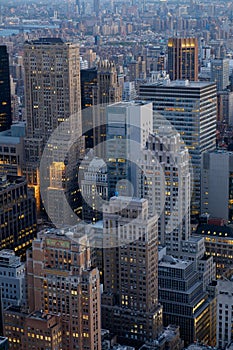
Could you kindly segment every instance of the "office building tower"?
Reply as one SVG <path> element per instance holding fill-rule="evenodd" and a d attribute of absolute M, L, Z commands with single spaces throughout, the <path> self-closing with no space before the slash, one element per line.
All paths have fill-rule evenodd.
<path fill-rule="evenodd" d="M 0 234 L 0 249 L 12 249 L 19 257 L 20 255 L 24 260 L 26 256 L 26 251 L 30 246 L 36 234 L 36 221 L 35 200 L 33 194 L 28 190 L 25 178 L 16 176 L 2 176 L 0 179 L 0 215 L 1 219 Z"/>
<path fill-rule="evenodd" d="M 81 81 L 81 104 L 82 110 L 89 107 L 93 106 L 93 90 L 97 85 L 97 68 L 95 67 L 93 68 L 85 69 L 81 69 L 80 73 Z"/>
<path fill-rule="evenodd" d="M 224 220 L 218 219 L 209 219 L 207 223 L 200 224 L 194 234 L 200 236 L 198 237 L 203 237 L 205 241 L 206 255 L 211 256 L 216 264 L 216 272 L 217 278 L 221 278 L 222 275 L 230 269 L 232 268 L 233 246 L 233 230 L 231 225 L 226 225 Z"/>
<path fill-rule="evenodd" d="M 93 157 L 90 160 L 90 157 L 86 157 L 82 162 L 82 167 L 86 167 L 83 171 L 83 177 L 81 181 L 81 191 L 83 200 L 82 209 L 82 217 L 85 221 L 90 223 L 94 223 L 102 219 L 102 207 L 103 201 L 108 200 L 108 181 L 107 166 L 103 160 L 97 157 Z M 84 165 L 86 160 L 86 166 Z"/>
<path fill-rule="evenodd" d="M 52 133 L 61 123 L 66 121 L 66 128 L 70 128 L 70 133 L 66 130 L 60 130 L 61 134 L 56 146 L 59 152 L 64 137 L 64 145 L 68 143 L 67 137 L 75 137 L 75 133 L 81 135 L 82 126 L 81 119 L 81 103 L 80 80 L 80 65 L 79 48 L 77 44 L 67 43 L 63 42 L 60 38 L 42 38 L 31 42 L 27 41 L 24 46 L 25 89 L 25 97 L 27 124 L 27 137 L 25 140 L 26 164 L 25 172 L 30 186 L 34 187 L 37 192 L 40 184 L 39 173 L 38 169 L 41 156 L 45 145 Z M 64 156 L 68 149 L 62 149 Z M 78 158 L 80 149 L 76 152 Z M 71 157 L 69 151 L 69 163 Z M 55 155 L 53 161 L 57 161 Z M 78 148 L 83 148 L 80 144 Z"/>
<path fill-rule="evenodd" d="M 112 197 L 108 206 L 104 207 L 103 222 L 104 245 L 108 248 L 104 250 L 104 291 L 102 295 L 102 327 L 106 328 L 121 338 L 131 341 L 142 342 L 155 339 L 162 329 L 162 308 L 158 302 L 158 279 L 157 275 L 158 267 L 158 250 L 157 221 L 155 217 L 149 217 L 148 210 L 148 203 L 146 199 L 133 199 L 126 197 Z"/>
<path fill-rule="evenodd" d="M 122 97 L 122 89 L 119 84 L 117 80 L 117 73 L 115 64 L 106 60 L 100 62 L 97 69 L 97 87 L 93 90 L 94 94 L 93 105 L 99 106 L 93 109 L 93 143 L 94 147 L 99 144 L 103 143 L 106 139 L 106 106 L 109 104 L 121 101 Z M 103 154 L 105 157 L 105 150 L 103 144 Z"/>
<path fill-rule="evenodd" d="M 158 266 L 159 294 L 159 300 L 163 306 L 163 314 L 164 326 L 170 323 L 175 324 L 179 324 L 181 336 L 186 346 L 191 343 L 197 340 L 210 345 L 214 343 L 216 331 L 216 324 L 213 324 L 212 316 L 215 305 L 215 299 L 209 299 L 207 292 L 203 290 L 203 285 L 199 278 L 199 273 L 196 271 L 195 262 L 175 258 L 171 256 L 163 255 L 162 256 Z"/>
<path fill-rule="evenodd" d="M 107 133 L 106 156 L 108 164 L 108 197 L 114 196 L 117 191 L 119 195 L 130 195 L 137 196 L 137 188 L 136 167 L 137 161 L 140 157 L 140 152 L 146 144 L 148 136 L 152 130 L 153 116 L 152 104 L 143 102 L 122 102 L 110 105 L 106 108 L 107 118 Z M 129 180 L 133 187 L 129 184 Z"/>
<path fill-rule="evenodd" d="M 60 123 L 64 121 L 72 115 L 76 114 L 77 127 L 81 127 L 81 119 L 80 114 L 81 104 L 80 77 L 79 66 L 80 68 L 79 48 L 77 44 L 64 43 L 60 38 L 42 38 L 31 42 L 26 42 L 24 46 L 25 87 L 27 122 L 27 137 L 42 139 L 46 143 L 51 134 Z"/>
<path fill-rule="evenodd" d="M 193 174 L 192 187 L 192 201 L 191 214 L 194 216 L 200 214 L 200 201 L 201 157 L 204 152 L 215 149 L 216 145 L 215 137 L 216 133 L 216 120 L 217 110 L 216 87 L 214 83 L 202 82 L 175 81 L 171 82 L 166 80 L 163 82 L 151 83 L 140 86 L 140 91 L 139 95 L 142 100 L 153 102 L 154 115 L 153 122 L 153 131 L 158 130 L 159 126 L 164 124 L 172 125 L 175 129 L 181 135 L 184 145 L 188 150 L 191 157 Z"/>
<path fill-rule="evenodd" d="M 81 75 L 81 97 L 82 117 L 82 121 L 83 133 L 85 136 L 85 148 L 93 148 L 93 108 L 89 108 L 94 106 L 94 91 L 97 87 L 97 68 L 90 68 L 88 69 L 82 70 L 80 71 Z M 87 108 L 88 110 L 86 111 L 83 110 Z"/>
<path fill-rule="evenodd" d="M 2 131 L 6 130 L 10 128 L 12 122 L 11 109 L 11 95 L 10 82 L 9 61 L 9 57 L 7 51 L 7 47 L 4 45 L 0 45 L 0 131 Z"/>
<path fill-rule="evenodd" d="M 62 350 L 77 349 L 81 349 L 94 350 L 101 349 L 100 300 L 99 273 L 97 269 L 92 267 L 89 244 L 82 227 L 77 226 L 67 233 L 61 230 L 47 230 L 39 232 L 38 238 L 33 241 L 32 250 L 28 251 L 27 262 L 27 276 L 29 311 L 41 310 L 46 313 L 50 313 L 57 316 L 61 315 L 62 341 Z"/>
<path fill-rule="evenodd" d="M 24 163 L 24 139 L 26 131 L 26 126 L 25 122 L 19 122 L 11 125 L 10 129 L 0 132 L 0 173 L 13 176 L 21 176 L 22 174 Z"/>
<path fill-rule="evenodd" d="M 19 306 L 9 306 L 4 312 L 4 334 L 8 337 L 9 345 L 9 349 L 22 350 L 28 350 L 34 348 L 40 349 L 61 350 L 62 348 L 62 339 L 61 316 L 54 315 L 42 312 L 41 310 L 36 311 L 29 314 L 23 310 L 23 308 Z"/>
<path fill-rule="evenodd" d="M 228 151 L 222 150 L 217 150 L 210 152 L 206 152 L 203 156 L 203 161 L 201 177 L 201 214 L 209 214 L 213 218 L 221 218 L 228 222 L 233 220 L 233 153 Z"/>
<path fill-rule="evenodd" d="M 0 281 L 2 297 L 3 309 L 11 305 L 25 305 L 26 299 L 26 294 L 25 271 L 25 264 L 21 262 L 19 257 L 15 256 L 14 252 L 10 250 L 0 250 Z"/>
<path fill-rule="evenodd" d="M 211 61 L 211 81 L 212 81 L 216 82 L 217 87 L 217 91 L 221 91 L 225 89 L 226 89 L 229 84 L 229 77 L 230 73 L 229 68 L 229 60 L 227 59 L 215 59 Z"/>
<path fill-rule="evenodd" d="M 150 213 L 159 216 L 158 226 L 159 234 L 159 240 L 160 244 L 165 245 L 169 254 L 177 254 L 180 250 L 180 244 L 182 240 L 187 241 L 190 235 L 190 203 L 191 199 L 190 192 L 190 185 L 191 179 L 188 150 L 184 148 L 181 142 L 180 135 L 169 126 L 160 127 L 157 134 L 151 134 L 148 139 L 147 144 L 147 150 L 144 151 L 144 158 L 139 161 L 140 169 L 139 174 L 140 178 L 137 182 L 139 190 L 140 196 L 148 199 Z"/>
<path fill-rule="evenodd" d="M 217 286 L 217 345 L 218 349 L 225 349 L 232 341 L 232 333 L 233 329 L 232 322 L 232 316 L 233 304 L 232 293 L 233 287 L 232 272 L 229 279 L 225 278 L 218 281 Z"/>
<path fill-rule="evenodd" d="M 168 41 L 168 64 L 167 69 L 169 76 L 171 80 L 183 80 L 198 81 L 198 42 L 197 38 L 170 38 Z"/>
<path fill-rule="evenodd" d="M 221 122 L 223 122 L 229 125 L 233 125 L 233 91 L 226 90 L 224 91 L 220 91 L 217 93 L 218 107 L 218 113 L 217 120 Z"/>

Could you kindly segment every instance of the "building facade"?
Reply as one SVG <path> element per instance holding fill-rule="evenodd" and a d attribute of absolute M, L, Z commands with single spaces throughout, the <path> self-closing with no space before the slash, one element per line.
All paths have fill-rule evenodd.
<path fill-rule="evenodd" d="M 230 73 L 229 68 L 229 60 L 227 59 L 215 59 L 211 61 L 211 81 L 212 81 L 216 82 L 217 90 L 218 91 L 222 91 L 227 88 L 227 87 L 229 84 L 229 77 Z"/>
<path fill-rule="evenodd" d="M 33 194 L 28 190 L 25 178 L 16 176 L 12 177 L 8 176 L 3 176 L 0 180 L 0 215 L 1 219 L 0 232 L 0 249 L 10 249 L 14 251 L 16 255 L 21 256 L 25 261 L 26 255 L 26 251 L 31 245 L 33 240 L 36 235 L 37 228 L 36 219 L 35 200 Z"/>
<path fill-rule="evenodd" d="M 15 176 L 21 176 L 22 174 L 24 163 L 24 139 L 26 130 L 26 126 L 24 122 L 20 122 L 12 125 L 10 129 L 0 132 L 0 173 L 3 174 Z"/>
<path fill-rule="evenodd" d="M 158 262 L 157 231 L 157 222 L 155 217 L 149 217 L 148 212 L 148 203 L 146 199 L 131 199 L 127 197 L 111 197 L 109 206 L 104 207 L 103 223 L 104 250 L 104 291 L 102 295 L 102 326 L 114 333 L 121 338 L 129 341 L 142 342 L 155 339 L 162 332 L 162 308 L 158 301 L 158 284 L 157 266 Z"/>
<path fill-rule="evenodd" d="M 195 262 L 179 259 L 175 259 L 174 257 L 164 255 L 159 262 L 158 272 L 159 280 L 159 300 L 163 306 L 163 314 L 164 326 L 170 323 L 175 324 L 179 324 L 181 336 L 186 346 L 191 343 L 198 340 L 209 345 L 215 345 L 216 324 L 213 323 L 212 316 L 212 303 L 214 303 L 214 299 L 210 300 L 209 301 L 207 292 L 204 291 L 202 282 L 199 278 L 199 275 L 195 267 Z"/>
<path fill-rule="evenodd" d="M 168 124 L 173 126 L 180 135 L 185 146 L 188 150 L 191 157 L 193 173 L 192 186 L 192 203 L 191 212 L 193 216 L 200 214 L 201 196 L 200 186 L 201 172 L 201 162 L 202 154 L 206 151 L 215 149 L 216 145 L 215 137 L 216 131 L 217 102 L 216 91 L 216 87 L 214 83 L 202 82 L 174 81 L 165 81 L 163 82 L 140 85 L 140 98 L 148 101 L 153 102 L 154 115 L 153 120 L 153 131 L 158 130 L 159 126 Z"/>
<path fill-rule="evenodd" d="M 4 45 L 0 45 L 0 99 L 0 131 L 4 131 L 5 130 L 10 129 L 11 123 L 12 123 L 11 108 L 11 95 L 10 82 L 9 61 L 9 56 L 7 52 L 7 47 Z"/>
<path fill-rule="evenodd" d="M 25 264 L 20 262 L 20 258 L 16 256 L 13 251 L 7 250 L 0 250 L 0 281 L 2 297 L 2 303 L 4 308 L 5 308 L 11 305 L 25 305 L 26 301 L 26 292 L 25 269 Z"/>
<path fill-rule="evenodd" d="M 24 49 L 25 89 L 25 101 L 27 124 L 27 135 L 25 142 L 26 165 L 24 171 L 28 181 L 29 186 L 34 187 L 35 191 L 39 194 L 40 177 L 39 170 L 40 160 L 45 146 L 49 138 L 53 132 L 62 122 L 65 122 L 64 127 L 59 130 L 59 134 L 53 145 L 53 150 L 56 149 L 51 156 L 55 162 L 62 159 L 64 161 L 66 153 L 68 150 L 68 143 L 71 138 L 78 137 L 75 141 L 79 140 L 76 151 L 69 153 L 66 169 L 68 172 L 67 178 L 72 179 L 73 167 L 77 160 L 72 158 L 74 155 L 78 157 L 83 147 L 82 142 L 80 138 L 82 133 L 81 106 L 80 75 L 80 65 L 79 46 L 75 44 L 63 42 L 61 38 L 43 38 L 29 42 L 25 42 Z M 66 183 L 67 186 L 71 185 L 71 181 Z M 39 199 L 36 206 L 39 210 Z M 49 168 L 48 173 L 45 178 L 49 177 Z"/>
<path fill-rule="evenodd" d="M 209 214 L 213 218 L 221 218 L 228 222 L 233 222 L 233 152 L 221 150 L 214 150 L 216 151 L 208 152 L 204 153 L 203 156 L 201 178 L 201 214 Z"/>
<path fill-rule="evenodd" d="M 217 289 L 217 345 L 218 349 L 225 349 L 231 343 L 232 339 L 232 334 L 233 328 L 232 319 L 233 303 L 232 298 L 233 282 L 232 278 L 228 279 L 224 279 L 218 280 Z"/>
<path fill-rule="evenodd" d="M 110 105 L 106 108 L 107 118 L 107 133 L 106 156 L 108 168 L 108 193 L 109 197 L 114 196 L 117 191 L 119 195 L 135 195 L 137 190 L 136 165 L 138 160 L 140 159 L 140 154 L 147 141 L 149 134 L 152 130 L 153 118 L 152 104 L 143 102 L 121 102 Z M 129 184 L 129 180 L 133 186 L 133 190 Z"/>
<path fill-rule="evenodd" d="M 198 81 L 198 38 L 170 38 L 168 41 L 168 69 L 169 76 L 171 80 L 183 80 L 187 79 L 191 81 Z"/>
<path fill-rule="evenodd" d="M 9 349 L 22 350 L 29 350 L 33 348 L 41 349 L 58 350 L 62 350 L 62 338 L 61 316 L 52 315 L 47 313 L 44 313 L 40 311 L 36 311 L 30 314 L 24 312 L 20 306 L 9 306 L 4 312 L 4 335 L 8 338 L 9 344 Z"/>
<path fill-rule="evenodd" d="M 33 241 L 32 250 L 28 251 L 27 262 L 28 295 L 29 311 L 41 310 L 46 313 L 61 315 L 62 319 L 61 323 L 62 333 L 62 350 L 77 349 L 97 350 L 101 349 L 100 314 L 100 298 L 99 273 L 97 269 L 92 267 L 90 256 L 90 249 L 82 228 L 77 227 L 77 231 L 71 231 L 66 235 L 61 231 L 55 230 L 43 231 L 38 234 L 38 238 Z"/>
<path fill-rule="evenodd" d="M 177 254 L 180 250 L 180 244 L 182 240 L 187 241 L 190 235 L 190 185 L 191 177 L 189 165 L 189 157 L 188 152 L 181 143 L 180 136 L 170 127 L 160 127 L 158 133 L 150 135 L 148 139 L 146 149 L 144 153 L 144 159 L 139 161 L 140 166 L 139 177 L 137 183 L 141 197 L 148 199 L 150 213 L 159 216 L 158 226 L 159 234 L 159 240 L 160 244 L 165 245 L 169 254 Z"/>

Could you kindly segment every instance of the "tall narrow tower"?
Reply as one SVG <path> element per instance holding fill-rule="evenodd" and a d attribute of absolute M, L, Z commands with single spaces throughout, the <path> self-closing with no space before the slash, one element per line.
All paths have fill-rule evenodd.
<path fill-rule="evenodd" d="M 197 38 L 170 38 L 168 41 L 168 72 L 171 80 L 183 80 L 198 81 L 198 43 Z"/>
<path fill-rule="evenodd" d="M 9 62 L 9 57 L 7 52 L 7 48 L 5 45 L 1 45 L 3 46 L 0 46 L 0 131 L 4 131 L 5 130 L 10 129 L 11 123 L 12 123 L 11 110 L 11 100 L 10 83 Z"/>
<path fill-rule="evenodd" d="M 106 140 L 106 105 L 112 103 L 121 101 L 122 95 L 122 89 L 118 82 L 117 75 L 116 67 L 114 63 L 105 60 L 100 62 L 97 72 L 97 85 L 93 91 L 93 105 L 97 105 L 97 108 L 93 108 L 93 142 L 94 146 L 98 145 Z M 103 155 L 104 154 L 104 148 L 103 150 Z"/>
<path fill-rule="evenodd" d="M 25 97 L 27 124 L 27 136 L 25 140 L 26 160 L 25 174 L 30 185 L 34 187 L 38 198 L 40 181 L 39 170 L 40 159 L 47 141 L 56 128 L 63 122 L 69 124 L 72 120 L 72 125 L 66 125 L 68 131 L 64 137 L 70 136 L 74 130 L 81 135 L 82 131 L 81 112 L 80 70 L 79 47 L 77 44 L 65 43 L 59 38 L 42 38 L 37 40 L 25 43 L 24 48 L 25 88 Z M 65 154 L 66 149 L 61 150 L 62 139 L 63 135 L 61 135 L 61 139 L 58 140 L 58 144 L 53 146 L 57 147 L 58 153 L 62 150 Z M 68 156 L 70 162 L 71 158 L 70 152 Z M 39 201 L 37 201 L 37 208 L 39 205 Z"/>
<path fill-rule="evenodd" d="M 180 249 L 180 242 L 189 240 L 190 233 L 190 203 L 191 199 L 190 190 L 191 177 L 190 172 L 188 150 L 184 148 L 179 134 L 169 126 L 159 128 L 158 133 L 149 135 L 147 146 L 147 150 L 144 151 L 144 159 L 140 162 L 142 177 L 137 183 L 139 188 L 141 185 L 141 196 L 148 199 L 149 205 L 149 210 L 151 214 L 159 216 L 158 225 L 158 234 L 160 244 L 165 245 L 169 254 L 177 255 Z"/>

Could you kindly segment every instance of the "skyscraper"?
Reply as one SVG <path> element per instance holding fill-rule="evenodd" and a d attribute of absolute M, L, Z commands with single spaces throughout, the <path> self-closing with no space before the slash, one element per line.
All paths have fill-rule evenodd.
<path fill-rule="evenodd" d="M 76 118 L 77 122 L 77 127 L 81 128 L 81 118 L 80 114 L 81 106 L 80 77 L 80 72 L 79 47 L 77 44 L 65 43 L 59 38 L 43 38 L 30 42 L 26 42 L 24 46 L 25 89 L 26 103 L 27 129 L 27 138 L 42 139 L 45 143 L 51 134 L 58 125 L 72 115 L 77 114 Z"/>
<path fill-rule="evenodd" d="M 142 199 L 123 197 L 112 197 L 108 206 L 104 207 L 104 231 L 105 243 L 109 247 L 104 250 L 104 292 L 102 296 L 102 326 L 121 337 L 133 341 L 143 341 L 155 339 L 161 331 L 162 323 L 162 308 L 158 303 L 158 251 L 157 222 L 156 217 L 149 217 L 148 210 L 148 203 L 146 199 Z"/>
<path fill-rule="evenodd" d="M 170 38 L 168 41 L 168 72 L 171 80 L 180 80 L 187 79 L 191 81 L 198 81 L 198 42 L 197 38 Z"/>
<path fill-rule="evenodd" d="M 193 170 L 192 189 L 192 204 L 191 213 L 197 216 L 200 212 L 200 200 L 201 160 L 202 154 L 206 151 L 215 149 L 216 145 L 215 137 L 216 131 L 217 100 L 216 95 L 216 87 L 214 83 L 204 82 L 174 81 L 165 81 L 163 82 L 146 84 L 140 86 L 140 98 L 148 101 L 153 102 L 153 109 L 158 113 L 154 113 L 153 126 L 154 131 L 158 130 L 159 126 L 166 124 L 166 121 L 175 128 L 176 131 L 180 133 L 184 145 L 188 150 L 191 157 Z"/>
<path fill-rule="evenodd" d="M 202 215 L 207 213 L 213 218 L 221 218 L 228 222 L 232 222 L 233 218 L 233 156 L 232 152 L 221 150 L 215 150 L 211 152 L 207 152 L 203 155 L 202 170 L 201 199 L 201 203 Z"/>
<path fill-rule="evenodd" d="M 75 44 L 63 42 L 60 38 L 42 38 L 31 42 L 26 42 L 24 47 L 25 87 L 25 96 L 27 124 L 27 136 L 25 140 L 26 163 L 25 172 L 30 186 L 34 187 L 38 197 L 40 180 L 39 167 L 39 163 L 46 143 L 53 132 L 62 122 L 66 122 L 66 127 L 60 131 L 61 135 L 57 139 L 57 144 L 52 146 L 54 150 L 57 147 L 60 156 L 53 158 L 54 162 L 63 160 L 62 157 L 68 150 L 65 146 L 74 133 L 82 135 L 81 107 L 80 74 L 79 46 Z M 80 149 L 68 154 L 66 165 L 66 172 L 70 172 L 66 177 L 72 179 L 73 168 L 76 163 L 75 157 L 78 157 Z M 62 140 L 64 141 L 63 145 L 63 149 L 61 149 Z M 37 200 L 37 207 L 39 207 L 39 200 Z M 80 144 L 78 148 L 83 148 Z M 48 177 L 50 172 L 48 168 Z"/>
<path fill-rule="evenodd" d="M 107 112 L 107 133 L 106 156 L 108 164 L 108 193 L 109 197 L 114 196 L 117 191 L 121 195 L 132 195 L 136 196 L 137 184 L 137 180 L 135 176 L 136 172 L 136 163 L 141 151 L 146 144 L 147 138 L 152 130 L 153 116 L 152 104 L 143 102 L 120 102 L 110 105 L 106 108 Z M 132 190 L 128 185 L 130 181 L 134 187 Z"/>
<path fill-rule="evenodd" d="M 28 251 L 27 262 L 27 270 L 28 292 L 29 312 L 33 312 L 37 310 L 62 317 L 62 350 L 76 349 L 97 350 L 101 349 L 100 299 L 99 273 L 97 269 L 92 267 L 90 256 L 90 248 L 82 227 L 77 227 L 72 228 L 66 236 L 63 231 L 53 230 L 42 231 L 38 234 L 38 238 L 33 241 L 32 250 Z"/>
<path fill-rule="evenodd" d="M 87 107 L 91 107 L 95 104 L 94 97 L 94 92 L 96 91 L 97 85 L 97 67 L 93 68 L 85 69 L 81 70 L 81 97 L 82 117 L 82 121 L 83 133 L 85 136 L 85 147 L 88 148 L 93 148 L 93 112 L 94 112 L 93 108 L 89 108 Z M 89 109 L 86 111 L 82 111 L 87 108 Z"/>
<path fill-rule="evenodd" d="M 217 91 L 221 91 L 225 89 L 229 84 L 229 77 L 230 73 L 229 68 L 229 60 L 227 59 L 215 59 L 211 61 L 211 80 L 215 82 L 216 82 L 217 87 Z"/>
<path fill-rule="evenodd" d="M 159 291 L 159 300 L 163 306 L 164 325 L 171 323 L 180 325 L 181 337 L 184 341 L 186 346 L 194 341 L 199 340 L 209 345 L 214 340 L 211 336 L 213 336 L 212 327 L 215 328 L 212 324 L 212 317 L 211 310 L 213 310 L 212 305 L 215 301 L 208 298 L 208 293 L 203 290 L 203 284 L 200 279 L 200 275 L 198 271 L 196 271 L 195 262 L 175 258 L 171 256 L 164 255 L 159 262 L 158 269 Z M 213 309 L 216 313 L 216 308 Z"/>
<path fill-rule="evenodd" d="M 233 308 L 232 291 L 233 285 L 232 274 L 232 270 L 228 280 L 226 277 L 222 280 L 218 280 L 217 287 L 217 347 L 220 349 L 226 349 L 228 344 L 229 346 L 232 341 L 232 333 L 233 329 L 232 322 L 232 312 Z"/>
<path fill-rule="evenodd" d="M 142 178 L 137 181 L 141 197 L 148 199 L 149 205 L 149 210 L 151 214 L 159 216 L 158 227 L 159 238 L 160 244 L 165 245 L 169 254 L 177 255 L 180 249 L 180 243 L 182 240 L 187 241 L 190 235 L 190 171 L 188 150 L 183 148 L 179 134 L 170 127 L 159 127 L 158 133 L 149 135 L 147 145 L 147 149 L 144 153 L 144 159 L 139 161 L 140 165 Z"/>
<path fill-rule="evenodd" d="M 10 129 L 11 123 L 12 123 L 11 108 L 11 97 L 10 82 L 9 61 L 9 57 L 7 51 L 7 47 L 4 45 L 0 45 L 0 131 L 4 131 L 5 130 Z"/>
<path fill-rule="evenodd" d="M 106 140 L 106 105 L 112 103 L 121 101 L 122 95 L 122 89 L 119 85 L 117 78 L 117 73 L 115 64 L 113 62 L 105 61 L 101 61 L 98 66 L 97 73 L 97 85 L 93 92 L 93 105 L 99 106 L 93 110 L 93 142 L 94 146 L 98 145 Z"/>
<path fill-rule="evenodd" d="M 33 239 L 35 238 L 37 229 L 36 220 L 35 201 L 32 193 L 28 190 L 25 178 L 17 176 L 4 176 L 0 178 L 0 213 L 1 217 L 0 236 L 0 249 L 12 249 L 17 255 L 22 257 L 25 259 L 26 255 L 26 251 L 31 245 Z"/>

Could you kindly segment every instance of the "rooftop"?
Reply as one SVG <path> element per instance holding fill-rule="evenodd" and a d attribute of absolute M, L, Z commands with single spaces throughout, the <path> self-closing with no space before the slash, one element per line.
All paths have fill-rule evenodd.
<path fill-rule="evenodd" d="M 117 102 L 108 106 L 109 107 L 119 107 L 123 108 L 137 106 L 142 106 L 150 104 L 151 102 L 140 100 L 136 101 L 130 101 Z"/>
<path fill-rule="evenodd" d="M 179 80 L 176 80 L 172 81 L 167 79 L 162 81 L 157 81 L 149 83 L 143 84 L 146 86 L 152 86 L 169 87 L 173 87 L 181 89 L 192 88 L 203 88 L 214 85 L 216 84 L 214 82 L 200 81 Z"/>
<path fill-rule="evenodd" d="M 188 266 L 192 264 L 192 261 L 187 261 L 175 258 L 172 256 L 164 255 L 162 259 L 159 263 L 159 267 L 172 267 L 180 269 L 184 269 Z"/>
<path fill-rule="evenodd" d="M 39 45 L 46 44 L 44 45 L 59 44 L 64 44 L 64 41 L 60 38 L 48 37 L 44 37 L 46 38 L 40 38 L 36 40 L 28 41 L 25 42 L 25 44 L 34 45 Z"/>

